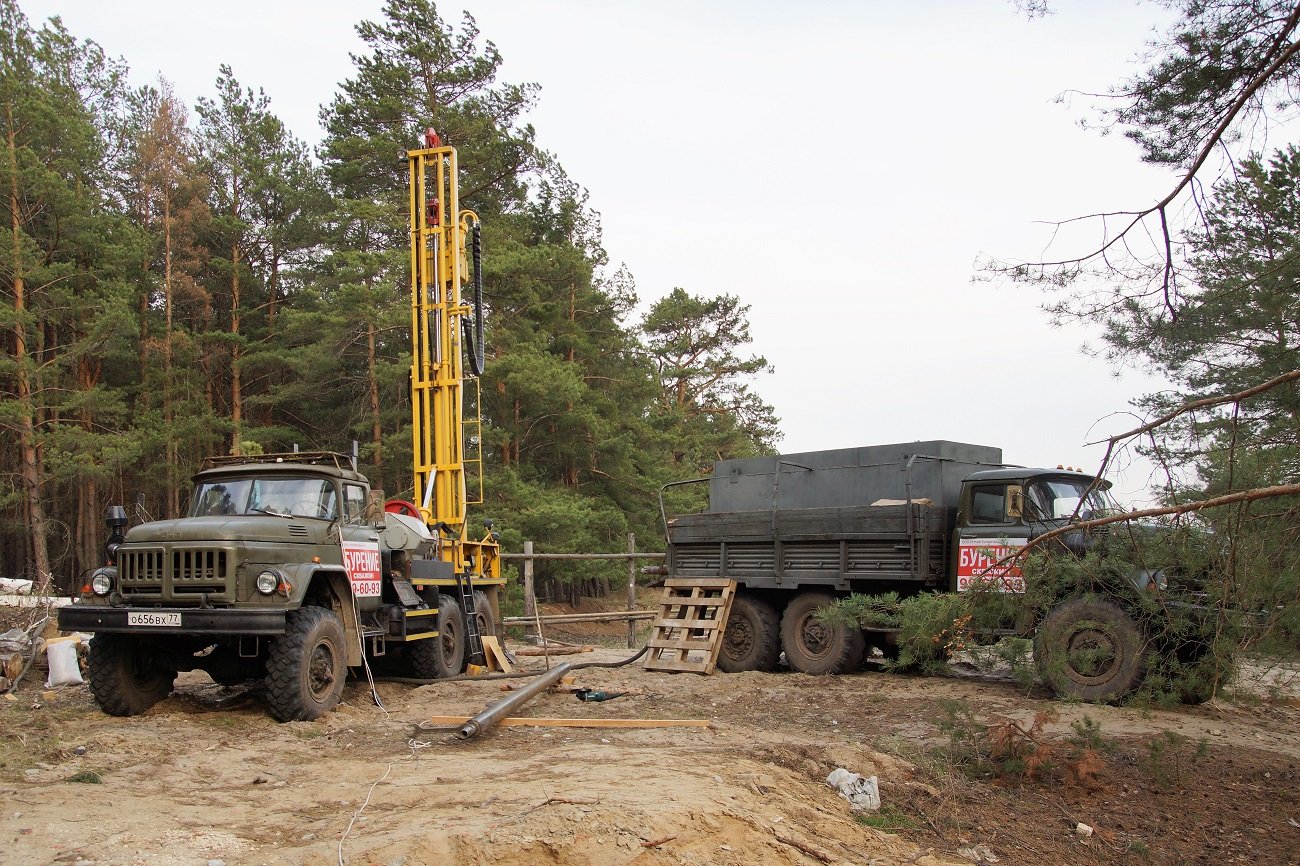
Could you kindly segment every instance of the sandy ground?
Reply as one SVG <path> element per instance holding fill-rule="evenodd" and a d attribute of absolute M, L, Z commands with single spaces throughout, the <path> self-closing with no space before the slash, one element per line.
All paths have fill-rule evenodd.
<path fill-rule="evenodd" d="M 433 715 L 471 715 L 504 695 L 501 681 L 458 681 L 419 686 L 380 682 L 376 707 L 365 682 L 350 682 L 343 706 L 317 723 L 276 724 L 251 691 L 218 687 L 200 673 L 183 675 L 174 694 L 143 716 L 120 720 L 99 714 L 84 685 L 46 693 L 34 679 L 0 707 L 0 864 L 28 864 L 377 864 L 381 866 L 572 864 L 850 864 L 882 866 L 989 863 L 1300 863 L 1300 709 L 1276 686 L 1253 698 L 1170 711 L 1057 704 L 1000 679 L 923 679 L 871 672 L 820 679 L 789 672 L 705 676 L 648 672 L 636 666 L 578 671 L 578 686 L 643 692 L 603 703 L 583 703 L 564 693 L 544 693 L 518 715 L 592 718 L 708 719 L 707 728 L 640 729 L 501 727 L 470 741 L 416 727 Z M 1064 735 L 1084 715 L 1099 723 L 1108 743 L 1103 769 L 1086 784 L 1070 786 L 1058 776 L 1037 780 L 977 778 L 935 758 L 948 739 L 939 722 L 956 705 L 985 720 L 1013 717 L 1027 724 L 1043 708 L 1060 713 L 1048 730 Z M 886 819 L 868 827 L 822 779 L 836 766 L 879 778 Z M 1146 764 L 1164 731 L 1175 732 L 1160 766 Z M 560 661 L 618 660 L 628 652 L 604 649 Z M 1097 830 L 1085 841 L 1074 830 L 1080 821 Z M 1287 687 L 1295 677 L 1268 672 Z"/>

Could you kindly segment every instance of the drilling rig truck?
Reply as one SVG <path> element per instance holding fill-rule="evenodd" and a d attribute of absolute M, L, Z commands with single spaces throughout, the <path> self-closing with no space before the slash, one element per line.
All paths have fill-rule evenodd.
<path fill-rule="evenodd" d="M 348 671 L 388 655 L 417 678 L 453 676 L 482 654 L 480 635 L 495 631 L 501 577 L 498 537 L 486 520 L 481 532 L 471 531 L 467 507 L 482 502 L 482 461 L 466 455 L 465 397 L 466 361 L 474 378 L 483 366 L 483 308 L 478 217 L 459 206 L 457 153 L 428 131 L 422 148 L 408 151 L 412 356 L 413 500 L 384 503 L 357 468 L 355 458 L 325 451 L 216 458 L 196 474 L 187 516 L 131 526 L 121 505 L 108 508 L 107 564 L 90 573 L 73 604 L 58 610 L 59 629 L 93 633 L 88 654 L 89 686 L 100 708 L 116 716 L 139 714 L 169 694 L 179 671 L 204 670 L 222 684 L 261 679 L 271 714 L 280 721 L 316 719 L 339 703 Z M 463 297 L 469 284 L 467 241 L 473 254 L 473 298 Z"/>

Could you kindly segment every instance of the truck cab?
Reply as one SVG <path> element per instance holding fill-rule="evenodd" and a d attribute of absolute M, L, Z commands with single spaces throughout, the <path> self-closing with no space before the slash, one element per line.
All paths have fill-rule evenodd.
<path fill-rule="evenodd" d="M 1110 493 L 1111 483 L 1074 470 L 1027 469 L 1022 466 L 976 471 L 964 479 L 954 525 L 952 560 L 954 564 L 951 591 L 964 592 L 981 583 L 988 584 L 990 588 L 1016 592 L 1024 591 L 1024 582 L 1017 564 L 1000 562 L 1036 537 L 1066 525 L 1072 520 L 1085 520 L 1123 512 Z"/>
<path fill-rule="evenodd" d="M 145 620 L 186 624 L 186 632 L 282 634 L 286 615 L 331 582 L 343 597 L 355 597 L 358 611 L 373 609 L 379 603 L 379 527 L 366 517 L 371 495 L 367 479 L 333 456 L 302 454 L 291 458 L 227 458 L 196 474 L 187 517 L 136 524 L 112 542 L 109 556 L 114 563 L 96 570 L 82 589 L 80 602 L 68 616 L 89 631 L 131 630 Z M 355 551 L 374 552 L 368 563 Z"/>

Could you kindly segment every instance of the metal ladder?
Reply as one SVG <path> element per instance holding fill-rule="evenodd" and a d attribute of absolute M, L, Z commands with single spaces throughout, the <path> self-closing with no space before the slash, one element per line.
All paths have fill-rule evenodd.
<path fill-rule="evenodd" d="M 479 629 L 474 601 L 474 592 L 471 572 L 456 575 L 456 582 L 462 611 L 465 617 L 467 645 L 467 664 L 486 666 L 486 661 L 481 634 Z"/>

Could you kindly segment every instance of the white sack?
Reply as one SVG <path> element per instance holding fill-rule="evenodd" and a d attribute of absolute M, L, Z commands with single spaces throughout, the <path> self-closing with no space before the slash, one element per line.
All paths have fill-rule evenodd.
<path fill-rule="evenodd" d="M 77 656 L 77 640 L 61 640 L 60 641 L 47 643 L 46 652 L 49 668 L 49 674 L 45 688 L 52 688 L 71 685 L 78 685 L 83 683 Z"/>

